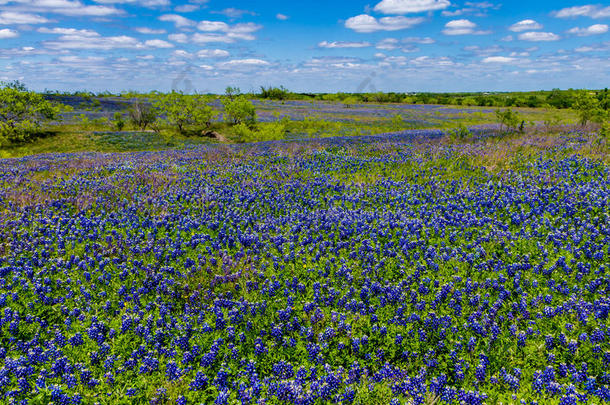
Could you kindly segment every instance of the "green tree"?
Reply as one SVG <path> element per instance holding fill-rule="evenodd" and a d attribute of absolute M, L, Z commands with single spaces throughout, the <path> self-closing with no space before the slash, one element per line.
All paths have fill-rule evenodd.
<path fill-rule="evenodd" d="M 225 96 L 231 100 L 233 100 L 241 94 L 241 90 L 237 87 L 233 87 L 229 86 L 225 88 Z"/>
<path fill-rule="evenodd" d="M 114 119 L 113 124 L 117 130 L 118 131 L 122 131 L 125 125 L 125 121 L 124 121 L 122 113 L 117 111 L 117 112 L 114 113 Z"/>
<path fill-rule="evenodd" d="M 150 105 L 142 103 L 139 99 L 136 99 L 132 107 L 128 110 L 131 121 L 133 125 L 141 130 L 146 130 L 147 126 L 151 125 L 155 121 L 156 117 L 155 111 L 151 107 Z"/>
<path fill-rule="evenodd" d="M 233 98 L 225 97 L 222 101 L 226 117 L 226 121 L 234 125 L 242 124 L 251 125 L 256 124 L 256 109 L 252 102 L 242 95 Z"/>
<path fill-rule="evenodd" d="M 605 114 L 604 113 L 600 106 L 599 99 L 589 91 L 585 90 L 582 90 L 577 93 L 573 107 L 576 111 L 578 115 L 580 125 L 585 126 L 589 121 L 597 122 L 601 122 Z"/>
<path fill-rule="evenodd" d="M 496 116 L 500 124 L 500 130 L 506 129 L 507 130 L 516 130 L 518 129 L 523 130 L 524 125 L 523 121 L 518 113 L 509 108 L 505 110 L 496 109 Z"/>
<path fill-rule="evenodd" d="M 29 139 L 39 132 L 43 122 L 47 120 L 56 119 L 60 112 L 68 110 L 69 108 L 60 104 L 55 104 L 47 100 L 40 94 L 30 91 L 21 83 L 17 81 L 8 83 L 0 82 L 0 144 L 4 144 L 24 141 Z"/>
<path fill-rule="evenodd" d="M 170 93 L 158 96 L 158 100 L 153 103 L 156 117 L 165 117 L 164 121 L 171 125 L 176 127 L 181 134 L 185 134 L 189 127 L 198 127 L 197 129 L 204 127 L 209 127 L 213 118 L 219 113 L 207 104 L 207 97 L 200 95 L 186 95 L 175 91 Z"/>

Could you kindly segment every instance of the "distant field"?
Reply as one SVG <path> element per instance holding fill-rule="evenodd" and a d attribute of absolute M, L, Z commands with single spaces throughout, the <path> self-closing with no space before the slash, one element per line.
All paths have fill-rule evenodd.
<path fill-rule="evenodd" d="M 254 100 L 260 129 L 264 133 L 266 125 L 282 122 L 284 126 L 283 139 L 294 139 L 345 136 L 363 136 L 412 130 L 433 129 L 449 130 L 459 126 L 474 128 L 497 128 L 496 108 L 405 104 L 377 104 L 373 103 L 359 104 L 323 101 L 284 101 Z M 115 97 L 48 96 L 51 100 L 60 102 L 71 107 L 73 111 L 62 114 L 62 120 L 47 124 L 46 134 L 32 141 L 5 147 L 0 156 L 14 157 L 40 153 L 54 153 L 92 151 L 113 152 L 176 149 L 218 142 L 197 133 L 189 136 L 179 135 L 175 131 L 143 132 L 128 125 L 123 131 L 117 131 L 112 123 L 114 114 L 118 112 L 127 119 L 127 113 L 135 99 Z M 576 123 L 576 114 L 570 110 L 517 108 L 526 128 L 548 129 L 547 126 L 568 125 Z M 217 118 L 213 129 L 223 134 L 229 143 L 240 142 L 230 127 L 220 123 L 223 114 Z M 222 111 L 222 104 L 217 100 L 213 105 Z"/>

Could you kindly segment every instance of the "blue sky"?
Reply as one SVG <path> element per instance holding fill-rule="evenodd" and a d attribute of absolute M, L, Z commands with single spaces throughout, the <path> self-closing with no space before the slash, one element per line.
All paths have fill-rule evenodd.
<path fill-rule="evenodd" d="M 89 90 L 170 90 L 220 92 L 230 84 L 246 91 L 255 90 L 262 85 L 282 85 L 294 91 L 328 92 L 341 91 L 445 91 L 528 90 L 559 88 L 601 88 L 610 86 L 610 6 L 597 3 L 577 3 L 573 1 L 484 2 L 455 0 L 381 0 L 369 3 L 351 0 L 292 2 L 280 1 L 154 0 L 0 0 L 0 80 L 22 80 L 32 89 Z"/>

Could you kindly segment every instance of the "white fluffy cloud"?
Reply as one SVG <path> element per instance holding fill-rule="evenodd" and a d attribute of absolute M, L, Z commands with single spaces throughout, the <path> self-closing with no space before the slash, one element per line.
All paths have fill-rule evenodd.
<path fill-rule="evenodd" d="M 385 14 L 398 14 L 417 13 L 445 9 L 452 4 L 447 0 L 383 0 L 374 7 L 375 11 Z"/>
<path fill-rule="evenodd" d="M 516 23 L 509 27 L 509 30 L 514 32 L 518 32 L 538 30 L 543 28 L 543 26 L 534 20 L 528 19 L 527 19 Z"/>
<path fill-rule="evenodd" d="M 525 41 L 540 42 L 544 42 L 557 41 L 561 37 L 556 34 L 548 32 L 525 32 L 518 36 L 519 39 Z"/>
<path fill-rule="evenodd" d="M 69 35 L 76 35 L 86 37 L 86 36 L 95 37 L 100 35 L 96 32 L 91 30 L 84 29 L 64 28 L 58 27 L 50 28 L 46 27 L 42 27 L 37 30 L 37 32 L 46 34 Z"/>
<path fill-rule="evenodd" d="M 172 34 L 168 35 L 168 39 L 169 39 L 172 41 L 179 43 L 187 43 L 189 39 L 188 35 L 187 35 L 183 33 L 180 33 L 176 34 Z"/>
<path fill-rule="evenodd" d="M 163 7 L 168 6 L 171 4 L 169 0 L 93 0 L 97 3 L 104 4 L 131 4 L 140 5 L 148 8 Z"/>
<path fill-rule="evenodd" d="M 60 36 L 57 40 L 51 41 L 43 41 L 44 48 L 55 50 L 68 50 L 91 49 L 100 50 L 123 49 L 135 49 L 144 47 L 145 46 L 136 39 L 128 36 L 116 36 L 104 37 L 94 31 L 88 31 L 84 33 L 78 32 Z"/>
<path fill-rule="evenodd" d="M 379 31 L 396 31 L 411 28 L 425 21 L 425 19 L 420 17 L 415 18 L 401 17 L 403 16 L 393 17 L 385 17 L 378 19 L 366 14 L 362 14 L 348 19 L 345 23 L 346 27 L 360 33 L 369 33 Z"/>
<path fill-rule="evenodd" d="M 136 30 L 135 31 L 142 34 L 153 35 L 165 34 L 167 31 L 163 29 L 153 29 L 146 27 L 139 27 L 134 29 Z"/>
<path fill-rule="evenodd" d="M 286 15 L 281 13 L 279 13 L 276 15 L 276 19 L 277 19 L 281 21 L 285 21 L 289 19 L 289 16 Z"/>
<path fill-rule="evenodd" d="M 226 31 L 229 29 L 229 25 L 223 22 L 215 21 L 202 21 L 197 25 L 197 29 L 201 31 L 207 32 L 222 31 Z"/>
<path fill-rule="evenodd" d="M 443 30 L 443 34 L 452 36 L 461 35 L 480 35 L 487 34 L 488 32 L 477 30 L 477 25 L 469 20 L 465 19 L 458 20 L 453 20 L 449 22 L 445 25 L 445 29 Z"/>
<path fill-rule="evenodd" d="M 610 17 L 610 6 L 604 8 L 594 5 L 585 5 L 581 6 L 577 6 L 573 7 L 565 8 L 553 13 L 555 17 L 561 18 L 584 17 L 588 17 L 597 19 L 602 18 L 606 18 Z"/>
<path fill-rule="evenodd" d="M 488 63 L 505 64 L 513 62 L 514 62 L 518 59 L 512 57 L 496 56 L 489 56 L 491 57 L 487 57 L 482 60 L 482 63 Z"/>
<path fill-rule="evenodd" d="M 338 48 L 361 48 L 370 47 L 372 43 L 366 42 L 355 42 L 335 41 L 331 42 L 323 41 L 318 44 L 318 47 L 323 48 L 331 49 Z"/>
<path fill-rule="evenodd" d="M 173 22 L 176 27 L 179 28 L 194 26 L 196 23 L 195 21 L 191 20 L 179 15 L 175 14 L 165 14 L 161 16 L 160 15 L 159 20 L 165 22 Z"/>
<path fill-rule="evenodd" d="M 25 13 L 9 11 L 0 12 L 0 25 L 7 25 L 30 24 L 41 24 L 49 22 L 47 18 L 37 15 Z"/>
<path fill-rule="evenodd" d="M 197 56 L 200 58 L 225 58 L 229 56 L 230 54 L 228 51 L 220 49 L 205 49 L 197 52 Z"/>
<path fill-rule="evenodd" d="M 574 35 L 581 36 L 587 36 L 604 34 L 609 31 L 609 26 L 605 24 L 596 24 L 585 28 L 576 27 L 569 30 L 567 32 Z"/>
<path fill-rule="evenodd" d="M 6 39 L 18 37 L 19 35 L 17 31 L 9 29 L 0 29 L 0 39 Z"/>
<path fill-rule="evenodd" d="M 77 0 L 4 0 L 2 2 L 13 9 L 9 11 L 25 12 L 46 13 L 58 14 L 68 16 L 76 16 L 80 17 L 84 16 L 103 17 L 113 15 L 119 15 L 125 12 L 112 6 L 92 5 L 86 5 Z"/>
<path fill-rule="evenodd" d="M 247 68 L 247 69 L 255 67 L 263 67 L 271 65 L 266 61 L 261 59 L 251 58 L 247 58 L 245 59 L 240 59 L 219 63 L 215 66 L 222 69 L 234 69 Z"/>
<path fill-rule="evenodd" d="M 144 42 L 144 45 L 151 48 L 172 48 L 175 46 L 174 45 L 166 41 L 158 39 L 154 39 L 152 40 L 148 40 Z"/>

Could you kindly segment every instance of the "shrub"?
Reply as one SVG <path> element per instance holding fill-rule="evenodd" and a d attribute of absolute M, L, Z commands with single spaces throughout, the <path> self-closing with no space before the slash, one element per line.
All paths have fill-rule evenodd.
<path fill-rule="evenodd" d="M 144 130 L 156 120 L 156 115 L 150 105 L 141 103 L 137 98 L 134 104 L 128 111 L 129 113 L 130 120 L 135 127 L 141 130 Z"/>
<path fill-rule="evenodd" d="M 587 90 L 582 90 L 577 93 L 575 102 L 573 106 L 579 117 L 579 121 L 580 125 L 585 126 L 589 122 L 602 122 L 604 113 L 600 106 L 599 99 Z"/>
<path fill-rule="evenodd" d="M 253 125 L 256 123 L 256 111 L 252 102 L 242 95 L 235 97 L 225 97 L 222 102 L 225 110 L 226 121 L 234 125 L 242 124 Z"/>
<path fill-rule="evenodd" d="M 500 124 L 500 129 L 501 131 L 505 128 L 506 131 L 513 130 L 518 130 L 523 131 L 524 127 L 524 122 L 518 113 L 509 108 L 505 110 L 496 109 L 496 116 Z"/>
<path fill-rule="evenodd" d="M 59 113 L 63 110 L 67 110 L 67 107 L 52 103 L 44 99 L 42 95 L 34 92 L 28 91 L 22 83 L 18 82 L 0 83 L 0 144 L 6 144 L 25 141 L 31 138 L 40 131 L 40 128 L 43 121 L 57 118 Z"/>
<path fill-rule="evenodd" d="M 252 128 L 244 123 L 239 123 L 233 127 L 233 132 L 237 137 L 239 142 L 254 142 L 274 140 L 278 140 L 283 138 L 286 131 L 285 123 L 281 122 L 274 122 L 272 123 L 268 123 L 260 124 L 260 127 L 256 128 Z"/>
<path fill-rule="evenodd" d="M 173 91 L 175 92 L 158 96 L 158 100 L 153 104 L 154 108 L 154 112 L 157 117 L 165 116 L 164 121 L 171 125 L 176 127 L 181 134 L 185 133 L 189 126 L 200 127 L 209 127 L 213 118 L 217 115 L 217 111 L 207 104 L 207 98 L 201 95 L 187 95 Z"/>
<path fill-rule="evenodd" d="M 284 100 L 288 98 L 290 93 L 287 89 L 282 86 L 278 87 L 271 87 L 270 85 L 268 89 L 263 86 L 260 87 L 261 91 L 259 97 L 266 99 L 277 100 Z"/>
<path fill-rule="evenodd" d="M 125 120 L 124 122 L 123 115 L 119 112 L 115 112 L 114 115 L 114 120 L 113 124 L 117 130 L 118 131 L 122 131 L 125 125 Z"/>
<path fill-rule="evenodd" d="M 468 128 L 462 125 L 461 125 L 457 128 L 451 129 L 448 133 L 449 138 L 454 141 L 457 140 L 463 141 L 464 140 L 470 139 L 472 138 L 472 134 Z"/>

